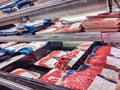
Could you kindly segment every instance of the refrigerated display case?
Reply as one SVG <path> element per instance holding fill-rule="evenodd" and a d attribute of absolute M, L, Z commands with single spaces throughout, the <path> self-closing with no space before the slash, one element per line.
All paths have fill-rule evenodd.
<path fill-rule="evenodd" d="M 20 44 L 25 42 L 28 45 L 24 45 L 20 48 L 9 48 L 9 46 L 4 47 L 0 48 L 0 55 L 1 53 L 0 62 L 0 87 L 4 90 L 72 90 L 80 90 L 78 89 L 87 90 L 91 90 L 91 89 L 95 90 L 96 86 L 101 90 L 105 88 L 108 90 L 112 90 L 116 88 L 117 80 L 118 80 L 119 64 L 120 40 L 119 41 L 120 36 L 119 32 L 110 33 L 110 32 L 103 33 L 99 32 L 80 32 L 82 33 L 56 34 L 45 34 L 35 35 L 13 36 L 1 36 L 0 41 L 0 45 L 4 46 L 5 42 L 14 41 L 14 45 Z M 82 12 L 82 16 L 87 16 L 86 13 L 98 11 L 102 8 L 101 14 L 105 11 L 106 4 L 106 0 L 100 1 L 96 0 L 90 1 L 92 0 L 84 0 L 86 1 L 78 0 L 66 0 L 54 3 L 44 6 L 40 5 L 41 7 L 36 6 L 31 9 L 27 8 L 25 10 L 27 11 L 22 10 L 8 15 L 4 15 L 0 18 L 0 22 L 9 20 L 14 19 L 19 17 L 28 16 L 32 20 L 37 20 L 40 15 L 42 19 L 50 17 L 52 18 L 56 16 L 61 17 L 67 20 L 71 18 L 70 16 L 66 16 L 71 14 L 73 15 L 80 14 L 79 10 Z M 114 11 L 112 7 L 112 0 L 109 0 L 108 12 Z M 47 42 L 43 46 L 35 45 L 35 42 L 39 42 L 43 41 Z M 91 8 L 90 12 L 87 7 L 92 6 L 92 5 L 96 5 Z M 83 22 L 83 18 L 78 20 Z M 28 44 L 32 41 L 32 45 Z M 77 16 L 74 16 L 74 19 L 76 22 L 75 17 Z M 103 1 L 104 3 L 105 5 L 103 5 Z M 84 8 L 86 4 L 86 8 Z M 79 8 L 83 8 L 82 10 Z M 96 8 L 93 10 L 91 9 Z M 115 59 L 117 62 L 116 64 Z M 90 5 L 87 4 L 90 3 Z M 119 19 L 119 13 L 118 16 Z"/>

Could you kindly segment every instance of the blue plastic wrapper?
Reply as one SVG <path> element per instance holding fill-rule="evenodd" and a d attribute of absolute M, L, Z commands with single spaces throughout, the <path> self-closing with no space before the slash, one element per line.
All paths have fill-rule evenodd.
<path fill-rule="evenodd" d="M 0 52 L 7 54 L 12 55 L 16 53 L 19 53 L 25 55 L 29 55 L 33 53 L 33 50 L 30 48 L 25 47 L 23 48 L 22 48 L 16 51 L 15 49 L 11 50 L 3 48 L 0 48 Z"/>
<path fill-rule="evenodd" d="M 87 59 L 88 60 L 97 55 L 95 54 L 90 54 Z"/>
<path fill-rule="evenodd" d="M 64 77 L 68 76 L 77 72 L 76 70 L 69 70 L 65 73 Z"/>
<path fill-rule="evenodd" d="M 79 71 L 81 71 L 85 69 L 91 67 L 88 65 L 84 64 L 80 67 Z"/>
<path fill-rule="evenodd" d="M 102 46 L 96 46 L 93 48 L 93 52 L 95 52 Z"/>
<path fill-rule="evenodd" d="M 18 7 L 16 8 L 20 9 L 25 6 L 28 5 L 32 6 L 31 5 L 31 3 L 33 3 L 28 0 L 15 0 L 14 5 L 13 3 L 14 7 Z"/>
<path fill-rule="evenodd" d="M 10 13 L 14 12 L 13 7 L 15 6 L 10 5 L 8 6 L 7 6 L 0 8 L 0 10 L 4 13 Z"/>
<path fill-rule="evenodd" d="M 30 48 L 25 47 L 20 49 L 17 51 L 17 52 L 24 55 L 29 55 L 33 53 L 34 51 Z"/>

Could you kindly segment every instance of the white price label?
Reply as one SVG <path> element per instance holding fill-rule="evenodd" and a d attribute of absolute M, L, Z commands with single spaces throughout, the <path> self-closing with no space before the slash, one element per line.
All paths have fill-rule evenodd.
<path fill-rule="evenodd" d="M 117 81 L 118 79 L 118 72 L 116 72 L 116 71 L 111 69 L 103 68 L 102 73 L 101 71 L 101 75 L 114 81 Z"/>
<path fill-rule="evenodd" d="M 73 58 L 68 64 L 68 66 L 72 67 L 80 58 L 84 53 L 84 51 L 78 51 L 80 52 L 76 55 L 77 56 Z"/>
<path fill-rule="evenodd" d="M 56 56 L 59 57 L 67 54 L 67 52 L 63 51 L 62 51 Z"/>
<path fill-rule="evenodd" d="M 58 60 L 53 58 L 44 63 L 46 65 L 51 68 L 53 68 L 56 62 L 58 62 Z"/>
<path fill-rule="evenodd" d="M 111 54 L 115 56 L 116 57 L 120 57 L 120 49 L 113 47 L 112 46 L 110 53 Z"/>
<path fill-rule="evenodd" d="M 120 66 L 120 59 L 110 56 L 107 56 L 107 59 L 106 64 L 114 66 L 119 68 Z"/>
<path fill-rule="evenodd" d="M 103 78 L 99 76 L 95 76 L 97 77 L 95 79 L 87 90 L 115 90 L 116 86 L 116 84 L 107 80 L 106 80 Z"/>

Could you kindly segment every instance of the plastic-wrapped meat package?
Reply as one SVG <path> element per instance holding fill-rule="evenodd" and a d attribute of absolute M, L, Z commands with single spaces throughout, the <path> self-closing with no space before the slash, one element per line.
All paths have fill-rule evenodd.
<path fill-rule="evenodd" d="M 72 23 L 74 24 L 64 26 L 64 27 L 60 28 L 54 32 L 57 33 L 66 33 L 79 32 L 81 31 L 81 22 L 76 22 L 78 23 Z"/>
<path fill-rule="evenodd" d="M 41 66 L 49 68 L 54 68 L 56 62 L 57 64 L 58 60 L 55 58 L 47 57 L 45 57 L 41 59 L 34 64 L 34 65 L 39 66 Z"/>
<path fill-rule="evenodd" d="M 92 42 L 86 42 L 88 43 L 84 43 L 77 46 L 78 49 L 85 51 L 87 51 L 89 47 L 94 43 Z"/>
<path fill-rule="evenodd" d="M 96 16 L 86 16 L 88 20 L 89 19 L 102 18 L 120 18 L 120 12 L 115 12 L 111 13 L 105 13 L 99 14 Z"/>
<path fill-rule="evenodd" d="M 104 55 L 105 56 L 110 55 L 111 47 L 113 46 L 103 46 L 99 48 L 95 53 L 97 55 Z"/>
<path fill-rule="evenodd" d="M 107 57 L 103 55 L 99 54 L 101 55 L 96 55 L 85 61 L 87 62 L 84 63 L 91 65 L 104 66 L 106 66 L 106 59 Z"/>
<path fill-rule="evenodd" d="M 78 49 L 75 49 L 73 50 L 67 54 L 62 56 L 58 58 L 58 61 L 55 66 L 56 68 L 66 70 L 66 69 L 70 69 L 80 58 L 84 53 L 85 52 Z"/>
<path fill-rule="evenodd" d="M 71 74 L 67 76 L 68 75 L 64 74 L 66 75 L 61 82 L 61 86 L 62 86 L 76 90 L 88 90 L 88 89 L 98 74 L 102 75 L 110 80 L 112 80 L 116 82 L 118 79 L 118 72 L 114 71 L 114 70 L 101 67 L 92 66 L 90 67 L 82 65 L 84 66 L 80 68 L 80 71 L 76 71 L 76 73 Z"/>
<path fill-rule="evenodd" d="M 94 54 L 89 55 L 89 57 L 87 59 L 85 63 L 90 65 L 98 65 L 99 66 L 99 65 L 106 66 L 107 65 L 115 66 L 116 64 L 115 65 L 109 64 L 110 61 L 111 60 L 112 63 L 115 62 L 115 60 L 111 60 L 111 59 L 109 61 L 108 58 L 110 55 L 115 55 L 117 52 L 116 53 L 111 53 L 111 50 L 113 51 L 112 48 L 114 49 L 114 47 L 111 46 L 103 46 L 98 48 L 97 50 L 93 50 L 93 52 Z M 115 49 L 120 50 L 116 48 Z M 95 47 L 95 48 L 97 48 Z M 91 57 L 89 58 L 89 57 Z M 112 58 L 112 59 L 114 59 Z M 117 60 L 116 60 L 117 61 Z M 117 66 L 118 66 L 118 65 Z"/>
<path fill-rule="evenodd" d="M 17 69 L 11 72 L 13 74 L 25 77 L 35 79 L 39 79 L 40 76 L 42 76 L 38 73 L 24 69 L 20 68 Z"/>
<path fill-rule="evenodd" d="M 102 66 L 110 68 L 117 70 L 120 68 L 120 59 L 113 56 L 109 56 L 97 55 L 98 56 L 91 54 L 85 62 L 85 64 L 97 66 Z M 92 57 L 92 55 L 93 55 L 93 56 Z M 90 58 L 89 59 L 89 57 L 90 57 Z"/>
<path fill-rule="evenodd" d="M 46 82 L 51 84 L 55 84 L 62 78 L 60 77 L 64 77 L 63 76 L 66 72 L 67 71 L 63 70 L 54 69 L 52 70 L 41 78 L 40 81 Z"/>
<path fill-rule="evenodd" d="M 50 57 L 60 57 L 67 54 L 67 52 L 62 50 L 55 50 L 57 51 L 52 51 L 51 53 L 46 56 Z"/>
<path fill-rule="evenodd" d="M 106 56 L 112 55 L 116 57 L 120 57 L 120 49 L 115 47 L 109 46 L 102 46 L 102 47 L 98 49 L 95 53 L 96 55 L 100 55 L 101 53 L 101 55 Z"/>
<path fill-rule="evenodd" d="M 87 68 L 83 70 L 70 75 L 65 77 L 62 83 L 61 82 L 61 86 L 62 86 L 76 90 L 87 90 L 87 89 L 90 85 L 96 76 L 96 75 L 101 73 L 102 69 L 102 67 L 90 67 L 92 68 Z"/>
<path fill-rule="evenodd" d="M 82 22 L 82 26 L 86 29 L 109 29 L 107 30 L 112 29 L 119 29 L 120 27 L 120 19 L 118 18 L 100 18 L 102 19 L 98 18 L 96 20 L 94 19 L 95 20 L 90 20 Z"/>
<path fill-rule="evenodd" d="M 11 54 L 9 55 L 13 54 L 16 49 L 25 45 L 27 44 L 25 43 L 22 43 L 14 45 L 4 48 L 0 48 L 0 57 L 1 57 L 6 54 Z M 5 47 L 5 46 L 4 45 L 4 47 Z"/>

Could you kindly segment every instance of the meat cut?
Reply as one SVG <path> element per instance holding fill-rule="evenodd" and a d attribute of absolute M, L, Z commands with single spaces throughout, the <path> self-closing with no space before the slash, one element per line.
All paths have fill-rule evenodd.
<path fill-rule="evenodd" d="M 56 84 L 57 83 L 60 78 L 61 80 L 61 78 L 66 72 L 67 71 L 63 70 L 54 69 L 52 70 L 41 78 L 40 81 L 46 82 L 52 84 Z"/>
<path fill-rule="evenodd" d="M 26 77 L 29 78 L 35 79 L 39 79 L 40 75 L 40 74 L 35 72 L 24 69 L 20 68 L 17 69 L 11 72 L 13 74 Z"/>

